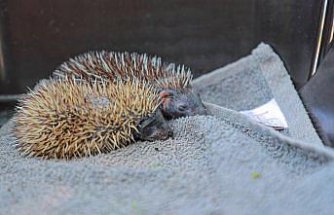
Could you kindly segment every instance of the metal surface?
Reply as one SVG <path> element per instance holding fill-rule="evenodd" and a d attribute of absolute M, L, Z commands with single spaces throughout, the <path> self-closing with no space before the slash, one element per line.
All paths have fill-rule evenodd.
<path fill-rule="evenodd" d="M 132 51 L 145 52 L 162 56 L 167 61 L 186 64 L 192 67 L 196 76 L 236 60 L 245 55 L 261 41 L 268 43 L 281 55 L 297 86 L 303 85 L 307 80 L 311 71 L 323 1 L 313 0 L 215 0 L 208 1 L 200 0 L 119 0 L 99 0 L 95 1 L 85 0 L 0 0 L 1 36 L 1 51 L 0 58 L 3 62 L 0 73 L 0 94 L 18 94 L 26 91 L 27 86 L 33 86 L 37 80 L 47 77 L 56 66 L 70 57 L 89 50 L 95 50 L 106 49 L 120 51 Z"/>
<path fill-rule="evenodd" d="M 320 19 L 319 32 L 317 39 L 316 49 L 314 58 L 313 63 L 312 69 L 310 77 L 314 76 L 317 70 L 318 65 L 319 61 L 321 46 L 323 38 L 323 36 L 325 25 L 326 16 L 328 9 L 328 0 L 324 0 L 323 3 L 322 14 Z"/>
<path fill-rule="evenodd" d="M 322 36 L 317 39 L 321 39 L 321 46 L 319 56 L 320 61 L 317 66 L 318 68 L 321 61 L 325 58 L 329 51 L 333 43 L 332 39 L 333 37 L 333 29 L 334 5 L 334 0 L 328 0 L 327 3 L 327 10 L 325 15 L 324 26 Z"/>

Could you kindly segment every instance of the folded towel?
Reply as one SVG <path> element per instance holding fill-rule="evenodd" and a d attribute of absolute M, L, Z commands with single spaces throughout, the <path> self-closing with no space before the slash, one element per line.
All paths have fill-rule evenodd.
<path fill-rule="evenodd" d="M 206 104 L 212 116 L 197 116 L 178 119 L 170 122 L 175 134 L 174 138 L 166 141 L 146 142 L 139 142 L 113 152 L 92 157 L 68 161 L 60 160 L 44 160 L 22 157 L 12 145 L 16 140 L 11 131 L 15 126 L 15 120 L 11 120 L 0 129 L 0 214 L 331 214 L 334 209 L 333 185 L 334 171 L 334 151 L 313 141 L 315 134 L 305 134 L 311 136 L 298 136 L 301 128 L 294 128 L 294 117 L 289 117 L 283 103 L 283 99 L 295 99 L 294 91 L 284 95 L 285 90 L 271 88 L 272 84 L 267 84 L 267 91 L 257 93 L 262 87 L 253 94 L 259 97 L 254 103 L 243 103 L 249 108 L 253 108 L 274 97 L 286 116 L 289 126 L 289 136 L 257 123 L 237 111 L 243 109 L 242 104 L 235 99 L 232 110 L 212 104 Z M 297 112 L 296 120 L 308 120 L 307 116 Z M 250 58 L 243 58 L 241 62 L 250 61 Z M 293 90 L 287 83 L 281 85 Z M 214 100 L 221 105 L 229 104 Z M 303 106 L 294 100 L 294 105 Z M 304 129 L 313 129 L 311 124 Z M 238 62 L 227 67 L 236 66 Z M 287 81 L 283 77 L 282 82 Z"/>
<path fill-rule="evenodd" d="M 203 100 L 231 109 L 239 111 L 250 110 L 262 105 L 273 99 L 277 102 L 287 121 L 289 127 L 287 134 L 299 140 L 305 141 L 305 143 L 323 145 L 323 144 L 315 130 L 305 109 L 282 62 L 279 57 L 268 45 L 261 43 L 257 48 L 252 51 L 252 54 L 241 59 L 236 62 L 195 79 L 193 84 L 195 89 L 199 91 Z"/>

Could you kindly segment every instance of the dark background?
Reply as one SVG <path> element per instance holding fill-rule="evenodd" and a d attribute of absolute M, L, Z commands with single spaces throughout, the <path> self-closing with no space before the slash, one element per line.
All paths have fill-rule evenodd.
<path fill-rule="evenodd" d="M 99 50 L 103 49 L 121 51 L 134 51 L 160 55 L 167 61 L 185 64 L 191 67 L 195 76 L 205 73 L 222 66 L 248 54 L 261 41 L 268 43 L 281 55 L 297 87 L 301 86 L 306 83 L 312 66 L 315 50 L 323 1 L 315 0 L 214 0 L 207 1 L 201 0 L 95 0 L 0 0 L 1 21 L 0 26 L 1 35 L 0 72 L 0 94 L 15 94 L 25 92 L 28 85 L 33 86 L 39 79 L 47 77 L 61 63 L 70 57 L 89 50 Z"/>

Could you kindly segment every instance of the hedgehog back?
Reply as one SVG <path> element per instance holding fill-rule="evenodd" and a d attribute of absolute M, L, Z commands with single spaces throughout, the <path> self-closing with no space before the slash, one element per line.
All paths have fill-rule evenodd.
<path fill-rule="evenodd" d="M 187 68 L 183 65 L 178 65 L 162 62 L 161 58 L 156 56 L 151 56 L 144 54 L 132 53 L 124 52 L 92 51 L 77 56 L 60 65 L 53 73 L 54 77 L 64 77 L 71 75 L 79 79 L 84 79 L 90 81 L 98 79 L 107 79 L 115 81 L 122 80 L 132 80 L 137 79 L 140 81 L 145 81 L 150 83 L 156 87 L 164 89 L 177 89 L 190 88 L 192 78 L 192 74 L 189 68 Z"/>
<path fill-rule="evenodd" d="M 119 82 L 115 84 L 107 81 L 91 83 L 85 82 L 78 82 L 68 79 L 60 81 L 55 81 L 38 87 L 38 89 L 29 93 L 29 95 L 19 103 L 16 119 L 17 125 L 15 132 L 18 139 L 18 147 L 19 151 L 26 155 L 47 158 L 62 158 L 69 159 L 75 157 L 82 157 L 111 151 L 127 145 L 134 141 L 134 134 L 137 132 L 136 125 L 140 119 L 149 115 L 155 111 L 159 105 L 159 101 L 158 96 L 153 89 L 135 81 L 125 83 Z"/>

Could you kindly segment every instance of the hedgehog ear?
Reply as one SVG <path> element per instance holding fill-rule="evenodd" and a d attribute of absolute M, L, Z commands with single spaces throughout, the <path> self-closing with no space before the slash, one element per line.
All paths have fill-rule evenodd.
<path fill-rule="evenodd" d="M 163 98 L 173 97 L 175 95 L 175 91 L 167 89 L 163 90 L 160 92 L 160 97 Z"/>

